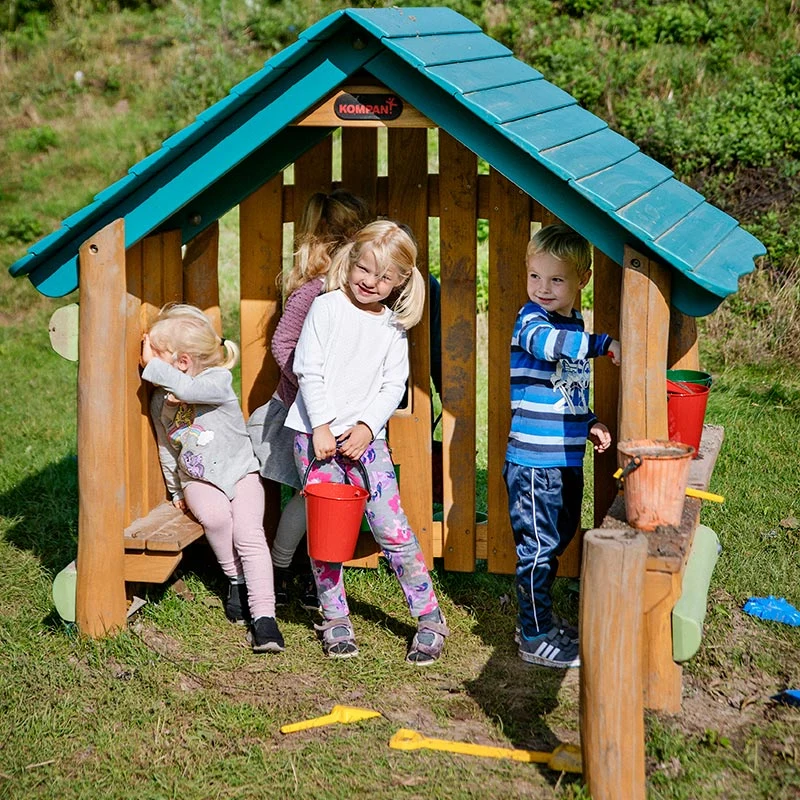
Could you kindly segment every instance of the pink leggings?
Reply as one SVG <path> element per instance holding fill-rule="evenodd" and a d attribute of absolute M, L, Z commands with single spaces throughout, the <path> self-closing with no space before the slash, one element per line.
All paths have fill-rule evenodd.
<path fill-rule="evenodd" d="M 221 490 L 207 482 L 193 481 L 185 485 L 184 494 L 187 505 L 204 529 L 208 541 L 225 575 L 234 578 L 244 575 L 247 587 L 249 608 L 253 619 L 275 616 L 275 600 L 272 562 L 263 527 L 265 503 L 263 488 L 258 473 L 249 473 L 236 484 L 236 497 L 231 502 Z"/>

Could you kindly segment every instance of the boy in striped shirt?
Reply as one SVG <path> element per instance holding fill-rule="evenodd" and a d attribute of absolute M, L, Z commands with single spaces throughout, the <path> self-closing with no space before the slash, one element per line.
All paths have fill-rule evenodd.
<path fill-rule="evenodd" d="M 527 662 L 556 668 L 579 667 L 577 629 L 552 614 L 551 588 L 557 569 L 557 559 L 572 539 L 579 524 L 583 489 L 583 462 L 587 436 L 599 453 L 606 450 L 612 441 L 608 430 L 592 413 L 588 405 L 590 373 L 589 358 L 607 355 L 620 365 L 620 343 L 606 334 L 586 334 L 580 313 L 573 309 L 580 293 L 591 277 L 591 248 L 587 240 L 562 223 L 541 228 L 530 241 L 526 253 L 528 299 L 518 314 L 511 342 L 511 396 L 512 418 L 504 470 L 509 499 L 509 511 L 517 552 L 516 581 L 518 605 L 517 637 L 520 657 Z"/>

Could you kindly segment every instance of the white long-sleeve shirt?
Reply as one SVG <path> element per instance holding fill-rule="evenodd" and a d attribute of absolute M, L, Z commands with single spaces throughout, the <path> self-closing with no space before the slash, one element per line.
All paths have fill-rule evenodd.
<path fill-rule="evenodd" d="M 304 323 L 295 353 L 293 368 L 298 380 L 299 392 L 287 415 L 286 426 L 295 430 L 310 433 L 319 426 L 328 422 L 333 436 L 338 436 L 360 421 L 368 425 L 376 439 L 385 437 L 386 423 L 404 396 L 408 374 L 408 345 L 406 332 L 396 321 L 394 313 L 388 308 L 378 316 L 356 307 L 340 289 L 319 296 L 312 304 Z"/>

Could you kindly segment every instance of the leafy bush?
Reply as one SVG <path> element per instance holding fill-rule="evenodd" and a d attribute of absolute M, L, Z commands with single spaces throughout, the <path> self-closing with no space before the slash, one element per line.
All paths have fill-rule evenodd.
<path fill-rule="evenodd" d="M 22 212 L 13 212 L 5 218 L 0 220 L 0 242 L 7 243 L 21 243 L 26 244 L 34 241 L 42 235 L 43 231 L 42 227 L 38 220 L 33 217 Z"/>

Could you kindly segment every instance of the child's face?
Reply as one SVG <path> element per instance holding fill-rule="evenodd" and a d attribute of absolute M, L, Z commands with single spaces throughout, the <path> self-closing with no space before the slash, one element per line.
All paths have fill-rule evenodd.
<path fill-rule="evenodd" d="M 347 288 L 350 299 L 359 308 L 374 313 L 383 313 L 383 302 L 401 282 L 396 269 L 391 266 L 383 275 L 371 247 L 363 247 L 356 261 L 350 267 L 347 282 Z"/>
<path fill-rule="evenodd" d="M 556 313 L 563 316 L 570 316 L 579 292 L 587 284 L 591 274 L 590 270 L 579 277 L 576 268 L 572 263 L 560 260 L 545 251 L 532 255 L 527 261 L 527 293 L 530 300 L 543 307 L 546 311 Z"/>

